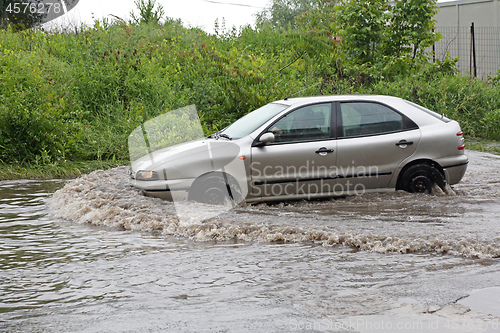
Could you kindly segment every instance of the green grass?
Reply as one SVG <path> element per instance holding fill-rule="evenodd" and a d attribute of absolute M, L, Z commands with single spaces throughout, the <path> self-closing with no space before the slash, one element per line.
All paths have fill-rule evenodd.
<path fill-rule="evenodd" d="M 466 139 L 466 149 L 468 150 L 472 150 L 491 153 L 494 154 L 500 155 L 500 142 L 496 141 L 481 139 L 471 138 L 473 139 Z"/>
<path fill-rule="evenodd" d="M 81 175 L 89 173 L 96 170 L 104 170 L 128 164 L 128 161 L 81 161 L 77 162 L 54 163 L 46 165 L 37 165 L 33 164 L 21 165 L 12 165 L 0 164 L 0 180 L 36 179 L 68 179 L 77 177 Z"/>

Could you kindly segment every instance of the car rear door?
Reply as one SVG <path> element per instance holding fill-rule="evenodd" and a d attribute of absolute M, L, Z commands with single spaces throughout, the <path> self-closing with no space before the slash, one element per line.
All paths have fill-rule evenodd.
<path fill-rule="evenodd" d="M 337 166 L 338 176 L 337 185 L 343 188 L 348 192 L 360 193 L 366 190 L 386 188 L 389 184 L 396 170 L 401 163 L 413 154 L 418 146 L 421 135 L 420 130 L 416 124 L 403 114 L 383 104 L 372 102 L 343 102 L 337 104 L 337 130 L 338 134 L 337 147 Z"/>

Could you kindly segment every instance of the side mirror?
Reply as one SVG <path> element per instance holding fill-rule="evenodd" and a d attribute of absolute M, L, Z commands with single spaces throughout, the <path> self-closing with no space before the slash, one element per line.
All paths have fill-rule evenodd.
<path fill-rule="evenodd" d="M 272 132 L 269 132 L 262 134 L 258 141 L 255 141 L 253 145 L 253 147 L 262 147 L 269 143 L 275 142 L 275 137 L 273 133 Z"/>
<path fill-rule="evenodd" d="M 271 132 L 267 132 L 260 137 L 259 141 L 263 143 L 270 143 L 275 142 L 275 135 Z"/>

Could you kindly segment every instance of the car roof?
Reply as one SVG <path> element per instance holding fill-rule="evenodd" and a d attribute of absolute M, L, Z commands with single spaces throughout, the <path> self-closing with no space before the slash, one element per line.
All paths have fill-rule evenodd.
<path fill-rule="evenodd" d="M 286 98 L 282 100 L 277 101 L 274 103 L 284 104 L 290 106 L 297 106 L 310 104 L 315 103 L 327 102 L 344 101 L 360 101 L 383 102 L 388 102 L 401 99 L 397 97 L 381 95 L 332 95 L 330 96 L 314 96 L 308 97 L 290 98 Z"/>
<path fill-rule="evenodd" d="M 297 108 L 299 107 L 317 103 L 340 102 L 346 101 L 355 102 L 376 102 L 384 104 L 402 112 L 420 126 L 427 124 L 436 123 L 437 118 L 411 105 L 404 99 L 398 97 L 383 95 L 332 95 L 330 96 L 317 96 L 293 98 L 289 98 L 274 102 L 275 103 L 286 105 L 290 108 Z"/>

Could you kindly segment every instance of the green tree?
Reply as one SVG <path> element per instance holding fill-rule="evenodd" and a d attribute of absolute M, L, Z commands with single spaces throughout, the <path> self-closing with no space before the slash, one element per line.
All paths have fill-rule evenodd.
<path fill-rule="evenodd" d="M 441 38 L 439 34 L 433 32 L 434 22 L 433 18 L 437 11 L 436 0 L 342 0 L 338 6 L 337 15 L 337 22 L 340 28 L 344 46 L 350 63 L 356 68 L 361 68 L 371 71 L 371 76 L 383 76 L 399 74 L 405 75 L 421 65 L 425 66 L 428 62 L 425 53 L 425 49 Z"/>
<path fill-rule="evenodd" d="M 341 32 L 345 46 L 350 56 L 354 58 L 357 63 L 374 63 L 380 54 L 380 50 L 389 18 L 390 8 L 389 4 L 387 0 L 343 0 L 338 7 L 338 23 L 341 28 Z"/>
<path fill-rule="evenodd" d="M 296 20 L 299 16 L 307 11 L 320 8 L 322 0 L 272 0 L 270 7 L 257 14 L 257 26 L 261 26 L 265 24 L 269 24 L 274 28 L 285 28 L 289 26 L 296 29 L 298 27 Z"/>
<path fill-rule="evenodd" d="M 344 58 L 337 20 L 337 1 L 333 0 L 319 0 L 320 7 L 316 9 L 312 9 L 300 15 L 295 21 L 300 29 L 301 44 L 303 52 L 311 59 L 314 66 L 313 71 L 318 74 L 325 80 L 335 74 L 339 74 L 339 64 Z"/>
<path fill-rule="evenodd" d="M 395 2 L 392 8 L 391 22 L 387 32 L 387 37 L 386 41 L 387 45 L 387 53 L 392 56 L 400 56 L 406 54 L 411 54 L 412 60 L 422 55 L 425 49 L 440 39 L 440 35 L 433 31 L 435 21 L 433 18 L 437 12 L 436 0 L 400 0 Z"/>
<path fill-rule="evenodd" d="M 330 33 L 337 32 L 338 28 L 336 10 L 337 12 L 337 1 L 333 0 L 318 0 L 318 8 L 309 9 L 309 10 L 301 14 L 296 20 L 297 25 L 301 28 L 303 32 L 318 31 L 324 31 Z"/>
<path fill-rule="evenodd" d="M 132 22 L 137 24 L 144 23 L 148 24 L 149 23 L 159 23 L 165 14 L 164 7 L 160 4 L 156 4 L 156 0 L 136 0 L 134 2 L 137 7 L 139 14 L 137 15 L 133 12 L 130 13 L 132 20 Z M 156 6 L 158 7 L 155 9 Z"/>

